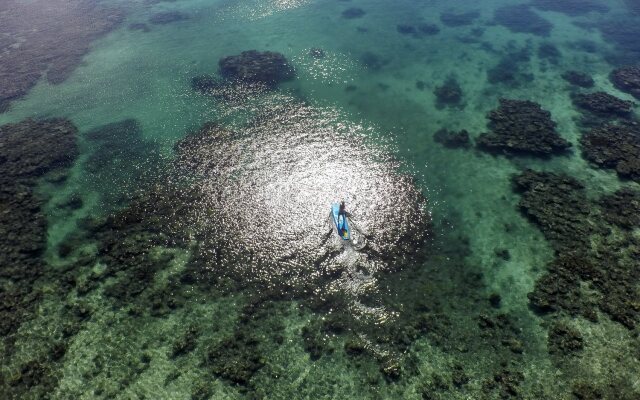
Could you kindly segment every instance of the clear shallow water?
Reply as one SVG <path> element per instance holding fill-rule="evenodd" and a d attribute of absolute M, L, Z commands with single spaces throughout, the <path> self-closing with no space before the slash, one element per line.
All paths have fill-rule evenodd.
<path fill-rule="evenodd" d="M 0 117 L 3 124 L 31 117 L 68 117 L 77 127 L 80 153 L 64 182 L 38 184 L 47 218 L 46 272 L 32 287 L 43 296 L 18 328 L 5 338 L 2 390 L 10 397 L 99 398 L 571 398 L 589 390 L 607 398 L 633 398 L 638 395 L 637 328 L 629 330 L 602 313 L 597 323 L 561 310 L 547 315 L 534 314 L 527 296 L 554 257 L 553 246 L 517 208 L 521 195 L 513 190 L 510 178 L 526 167 L 567 173 L 583 181 L 594 199 L 623 185 L 611 171 L 593 168 L 577 151 L 548 159 L 496 156 L 474 149 L 449 149 L 433 140 L 437 129 L 468 130 L 473 140 L 488 129 L 486 113 L 498 106 L 498 97 L 533 100 L 551 113 L 560 135 L 578 148 L 580 113 L 571 102 L 571 86 L 559 76 L 570 68 L 591 74 L 596 88 L 628 100 L 633 97 L 614 88 L 608 77 L 620 46 L 587 25 L 628 13 L 623 2 L 609 2 L 610 12 L 573 16 L 537 8 L 532 11 L 554 25 L 547 36 L 513 32 L 493 22 L 494 9 L 507 3 L 429 2 L 252 1 L 248 2 L 177 1 L 156 3 L 102 2 L 123 9 L 124 20 L 115 30 L 93 42 L 83 61 L 63 83 L 54 85 L 42 80 Z M 193 76 L 218 73 L 218 59 L 250 49 L 279 51 L 293 64 L 297 77 L 272 92 L 241 91 L 240 100 L 202 95 L 190 88 Z M 326 216 L 330 202 L 345 197 L 365 236 L 359 245 L 345 246 L 332 233 Z M 579 351 L 558 355 L 547 337 L 558 320 L 579 332 L 585 345 Z M 453 76 L 462 89 L 458 104 L 439 106 L 434 90 Z M 448 26 L 442 13 L 479 11 L 467 25 Z M 502 60 L 515 77 L 491 84 L 486 74 Z M 164 24 L 151 24 L 148 18 L 166 11 L 180 11 L 185 18 Z M 366 12 L 359 18 L 347 19 L 340 14 L 353 6 Z M 197 133 L 207 121 L 219 124 L 204 140 Z M 423 22 L 439 26 L 438 34 L 425 34 L 417 28 Z M 560 54 L 549 57 L 538 51 L 543 44 L 553 44 Z M 59 343 L 66 349 L 60 358 L 49 355 Z M 416 27 L 414 33 L 400 34 L 398 24 Z M 132 126 L 101 127 L 134 118 Z M 64 206 L 76 195 L 82 199 L 79 207 Z M 147 23 L 147 29 L 128 29 L 132 23 Z M 324 57 L 310 55 L 311 48 L 322 48 Z M 118 214 L 100 225 L 92 220 Z"/>

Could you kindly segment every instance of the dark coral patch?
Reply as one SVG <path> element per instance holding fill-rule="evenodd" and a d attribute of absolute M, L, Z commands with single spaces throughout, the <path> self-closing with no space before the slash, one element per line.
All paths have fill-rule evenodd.
<path fill-rule="evenodd" d="M 458 132 L 449 131 L 446 129 L 439 129 L 434 135 L 434 140 L 448 148 L 466 148 L 470 147 L 471 143 L 469 136 L 469 134 L 466 130 L 462 130 Z"/>
<path fill-rule="evenodd" d="M 153 15 L 149 18 L 149 22 L 153 24 L 160 25 L 165 25 L 171 23 L 185 20 L 189 19 L 189 15 L 176 11 L 167 11 L 165 12 L 161 12 Z"/>
<path fill-rule="evenodd" d="M 635 123 L 622 123 L 620 124 L 608 124 L 597 127 L 582 135 L 580 141 L 583 155 L 586 159 L 603 168 L 614 168 L 620 177 L 631 179 L 640 182 L 640 127 Z"/>
<path fill-rule="evenodd" d="M 446 12 L 441 14 L 440 19 L 443 24 L 450 27 L 455 27 L 471 25 L 476 19 L 480 17 L 480 11 L 470 11 L 468 12 L 459 13 L 453 12 Z"/>
<path fill-rule="evenodd" d="M 599 2 L 592 0 L 564 0 L 560 1 L 556 0 L 533 0 L 532 5 L 537 8 L 543 11 L 552 11 L 562 13 L 571 16 L 577 16 L 586 14 L 591 12 L 606 13 L 609 9 L 607 6 Z"/>
<path fill-rule="evenodd" d="M 549 352 L 553 354 L 563 355 L 564 356 L 573 354 L 581 351 L 584 347 L 584 341 L 581 335 L 577 330 L 562 322 L 554 322 L 549 330 L 548 343 Z"/>
<path fill-rule="evenodd" d="M 351 8 L 344 10 L 342 13 L 342 17 L 348 19 L 354 19 L 363 17 L 366 13 L 363 9 L 357 8 Z"/>
<path fill-rule="evenodd" d="M 566 81 L 573 85 L 585 88 L 589 88 L 593 87 L 595 83 L 592 77 L 585 73 L 577 71 L 571 70 L 562 74 L 561 77 Z"/>
<path fill-rule="evenodd" d="M 638 99 L 640 99 L 640 66 L 625 66 L 627 67 L 616 68 L 610 75 L 610 79 L 617 88 L 632 95 Z"/>
<path fill-rule="evenodd" d="M 579 181 L 568 176 L 530 170 L 526 170 L 513 178 L 514 188 L 523 195 L 518 205 L 521 211 L 540 227 L 546 237 L 557 251 L 562 251 L 577 247 L 584 248 L 589 247 L 589 238 L 594 229 L 587 222 L 591 212 L 583 186 Z M 554 199 L 549 203 L 548 199 Z"/>
<path fill-rule="evenodd" d="M 44 75 L 50 83 L 57 84 L 63 82 L 82 61 L 83 56 L 89 51 L 91 42 L 115 28 L 125 18 L 121 11 L 113 8 L 107 9 L 88 0 L 82 0 L 70 2 L 65 0 L 51 0 L 46 2 L 30 1 L 3 1 L 0 5 L 0 44 L 3 53 L 0 65 L 0 112 L 7 111 L 11 102 L 25 95 L 38 81 Z"/>
<path fill-rule="evenodd" d="M 549 35 L 553 27 L 552 24 L 531 10 L 529 6 L 524 4 L 506 6 L 496 9 L 494 13 L 494 19 L 496 23 L 505 27 L 515 33 L 528 33 L 545 37 Z"/>
<path fill-rule="evenodd" d="M 462 88 L 458 82 L 454 77 L 449 77 L 444 83 L 443 85 L 439 86 L 434 89 L 434 94 L 436 97 L 436 107 L 440 109 L 444 108 L 446 106 L 458 106 L 461 104 L 463 96 Z"/>
<path fill-rule="evenodd" d="M 293 79 L 295 75 L 294 70 L 284 55 L 276 52 L 267 51 L 261 52 L 253 50 L 243 52 L 239 55 L 225 57 L 219 60 L 219 64 L 220 74 L 225 78 L 234 81 L 239 81 L 247 83 L 256 83 L 274 86 L 279 83 Z"/>
<path fill-rule="evenodd" d="M 43 207 L 46 199 L 36 193 L 39 179 L 54 174 L 64 174 L 78 155 L 76 140 L 77 129 L 71 122 L 61 119 L 50 119 L 41 121 L 27 120 L 19 123 L 0 126 L 0 331 L 3 365 L 8 365 L 14 350 L 15 332 L 20 328 L 21 324 L 32 316 L 41 297 L 36 281 L 48 272 L 43 256 L 47 243 L 47 219 Z M 61 343 L 54 343 L 51 347 L 49 356 L 32 360 L 22 364 L 18 370 L 6 375 L 5 379 L 0 379 L 0 392 L 7 398 L 46 398 L 54 389 L 58 378 L 52 369 L 51 362 L 61 360 L 67 348 Z M 55 276 L 47 278 L 64 288 L 63 277 Z M 38 344 L 40 348 L 47 348 L 52 344 L 44 340 Z"/>
<path fill-rule="evenodd" d="M 635 103 L 630 101 L 626 101 L 604 92 L 603 91 L 586 94 L 577 94 L 573 96 L 573 103 L 578 107 L 582 109 L 593 113 L 600 116 L 625 117 L 629 116 Z"/>
<path fill-rule="evenodd" d="M 422 34 L 427 35 L 435 35 L 439 33 L 440 29 L 437 25 L 433 24 L 425 23 L 423 23 L 418 25 L 418 29 Z"/>
<path fill-rule="evenodd" d="M 490 125 L 491 133 L 484 133 L 477 139 L 477 145 L 482 149 L 492 152 L 500 152 L 508 154 L 527 154 L 539 156 L 546 156 L 565 152 L 572 145 L 558 135 L 555 128 L 556 124 L 551 118 L 551 114 L 547 111 L 542 109 L 539 104 L 529 101 L 500 99 L 500 106 L 488 114 Z"/>
<path fill-rule="evenodd" d="M 527 170 L 514 177 L 515 188 L 522 193 L 520 208 L 541 230 L 556 252 L 556 257 L 547 267 L 547 272 L 535 283 L 534 290 L 528 294 L 532 307 L 539 312 L 565 312 L 571 315 L 581 315 L 593 321 L 597 320 L 596 308 L 609 315 L 611 319 L 633 330 L 640 319 L 640 296 L 635 287 L 640 275 L 637 260 L 639 252 L 629 231 L 628 225 L 637 223 L 637 218 L 611 218 L 623 202 L 630 201 L 629 209 L 637 208 L 637 193 L 619 192 L 594 200 L 587 198 L 582 183 L 565 175 Z"/>

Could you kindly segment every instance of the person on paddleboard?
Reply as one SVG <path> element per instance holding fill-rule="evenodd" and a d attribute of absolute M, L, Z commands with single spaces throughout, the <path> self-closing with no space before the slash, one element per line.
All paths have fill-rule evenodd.
<path fill-rule="evenodd" d="M 343 217 L 342 221 L 342 225 L 340 230 L 340 232 L 343 236 L 346 230 L 346 226 L 345 225 L 347 216 L 351 217 L 350 216 L 350 215 L 346 210 L 346 206 L 344 201 L 341 201 L 338 216 L 342 216 Z"/>

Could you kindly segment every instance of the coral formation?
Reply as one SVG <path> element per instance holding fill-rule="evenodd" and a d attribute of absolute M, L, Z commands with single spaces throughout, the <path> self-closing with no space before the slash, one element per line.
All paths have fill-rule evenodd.
<path fill-rule="evenodd" d="M 573 85 L 585 88 L 589 88 L 593 87 L 595 83 L 592 77 L 585 73 L 577 71 L 571 70 L 563 73 L 561 76 L 563 79 Z"/>
<path fill-rule="evenodd" d="M 480 11 L 469 11 L 467 12 L 458 13 L 454 12 L 445 12 L 440 15 L 440 19 L 443 24 L 449 27 L 458 27 L 462 26 L 471 25 L 476 19 L 480 17 Z"/>
<path fill-rule="evenodd" d="M 446 106 L 459 106 L 462 100 L 463 94 L 462 89 L 457 81 L 454 77 L 449 77 L 442 86 L 439 86 L 434 89 L 434 94 L 436 97 L 436 107 L 440 109 L 444 108 Z"/>
<path fill-rule="evenodd" d="M 239 55 L 225 57 L 219 60 L 219 67 L 220 73 L 223 77 L 232 81 L 239 81 L 247 83 L 257 83 L 266 85 L 272 87 L 282 82 L 293 79 L 295 75 L 294 70 L 284 55 L 276 52 L 267 51 L 261 52 L 253 50 L 243 52 Z"/>
<path fill-rule="evenodd" d="M 561 1 L 549 0 L 533 0 L 532 5 L 537 8 L 543 11 L 552 11 L 562 13 L 571 16 L 580 16 L 592 12 L 605 13 L 610 10 L 607 6 L 594 0 L 565 0 Z"/>
<path fill-rule="evenodd" d="M 0 242 L 0 335 L 3 341 L 3 360 L 9 360 L 13 351 L 14 335 L 23 322 L 31 317 L 42 295 L 41 291 L 36 288 L 36 281 L 46 273 L 46 265 L 42 257 L 47 243 L 47 221 L 43 209 L 45 199 L 35 193 L 38 180 L 51 174 L 62 173 L 73 163 L 78 153 L 76 142 L 77 129 L 71 122 L 61 119 L 49 119 L 40 121 L 30 120 L 0 126 Z M 21 391 L 32 389 L 41 396 L 49 392 L 57 380 L 53 375 L 47 359 L 28 361 L 6 381 L 0 378 L 0 391 L 12 398 L 22 398 Z M 59 344 L 52 351 L 53 362 L 64 356 L 65 349 Z M 45 349 L 48 344 L 40 343 Z"/>
<path fill-rule="evenodd" d="M 617 89 L 630 94 L 640 100 L 640 66 L 627 66 L 618 68 L 612 71 L 610 75 L 610 79 Z"/>
<path fill-rule="evenodd" d="M 523 66 L 528 67 L 530 59 L 531 48 L 528 46 L 518 50 L 512 49 L 505 54 L 496 65 L 487 71 L 487 79 L 489 83 L 494 84 L 501 83 L 512 87 L 516 87 L 533 81 L 534 77 L 531 73 L 523 71 Z"/>
<path fill-rule="evenodd" d="M 549 329 L 548 344 L 549 352 L 552 354 L 556 354 L 565 356 L 573 354 L 582 350 L 584 346 L 584 341 L 579 331 L 562 322 L 554 322 Z"/>
<path fill-rule="evenodd" d="M 540 45 L 538 49 L 538 58 L 547 60 L 553 64 L 558 64 L 559 60 L 561 57 L 561 53 L 556 46 L 551 43 L 544 42 Z"/>
<path fill-rule="evenodd" d="M 534 290 L 528 295 L 532 306 L 539 312 L 565 312 L 571 315 L 581 315 L 593 321 L 597 320 L 596 308 L 631 330 L 640 322 L 640 295 L 635 288 L 635 283 L 640 277 L 640 271 L 637 267 L 638 248 L 629 232 L 629 228 L 638 222 L 635 216 L 627 220 L 610 217 L 617 209 L 626 207 L 625 199 L 630 201 L 633 208 L 637 208 L 638 194 L 623 190 L 594 201 L 587 198 L 581 183 L 567 176 L 546 172 L 527 170 L 514 177 L 515 188 L 523 194 L 519 208 L 537 224 L 556 252 L 556 257 L 547 267 L 547 271 L 535 284 Z"/>
<path fill-rule="evenodd" d="M 491 133 L 483 133 L 477 140 L 477 146 L 487 151 L 511 154 L 521 153 L 539 156 L 547 156 L 565 152 L 571 145 L 557 134 L 555 122 L 551 118 L 551 114 L 547 111 L 542 109 L 539 104 L 529 101 L 518 100 L 500 99 L 500 106 L 488 114 L 490 125 Z"/>
<path fill-rule="evenodd" d="M 600 91 L 586 94 L 577 94 L 572 96 L 573 103 L 578 107 L 582 109 L 593 113 L 599 116 L 628 117 L 632 110 L 634 103 L 630 101 L 623 100 L 604 92 Z"/>
<path fill-rule="evenodd" d="M 640 182 L 640 126 L 634 122 L 622 122 L 618 124 L 606 124 L 592 129 L 588 132 L 583 134 L 580 140 L 583 156 L 591 162 L 601 167 L 615 169 L 620 177 L 634 180 Z"/>
<path fill-rule="evenodd" d="M 468 148 L 471 144 L 469 134 L 466 130 L 462 130 L 458 132 L 453 132 L 443 128 L 437 131 L 434 135 L 434 140 L 438 143 L 442 144 L 448 148 Z"/>
<path fill-rule="evenodd" d="M 183 13 L 176 11 L 165 11 L 167 12 L 162 12 L 154 14 L 149 18 L 149 22 L 156 25 L 165 25 L 171 23 L 185 20 L 189 19 L 189 16 Z"/>
<path fill-rule="evenodd" d="M 501 7 L 495 10 L 494 15 L 494 19 L 496 23 L 505 27 L 515 33 L 528 33 L 539 36 L 545 37 L 549 36 L 553 26 L 550 22 L 546 20 L 530 9 L 530 6 L 525 4 L 519 4 L 517 5 L 510 5 Z"/>
<path fill-rule="evenodd" d="M 366 13 L 363 9 L 357 8 L 351 8 L 344 10 L 342 13 L 342 17 L 348 19 L 355 19 L 363 17 Z"/>
<path fill-rule="evenodd" d="M 0 36 L 2 36 L 2 57 L 0 61 L 0 112 L 6 111 L 12 101 L 24 96 L 38 81 L 42 76 L 46 76 L 47 81 L 53 84 L 61 83 L 70 75 L 81 62 L 83 57 L 89 50 L 90 43 L 115 28 L 123 19 L 124 15 L 120 10 L 98 6 L 92 0 L 83 0 L 70 2 L 65 0 L 40 0 L 27 2 L 16 0 L 6 0 L 3 5 L 5 9 L 0 12 Z"/>
<path fill-rule="evenodd" d="M 440 29 L 436 24 L 423 23 L 418 25 L 418 29 L 420 33 L 424 34 L 429 36 L 438 34 L 440 31 Z"/>
<path fill-rule="evenodd" d="M 135 196 L 137 192 L 145 190 L 145 187 L 159 175 L 161 161 L 160 160 L 159 148 L 157 144 L 144 139 L 139 121 L 132 119 L 125 120 L 104 125 L 87 132 L 84 137 L 90 144 L 89 156 L 83 162 L 83 167 L 89 174 L 87 185 L 93 187 L 95 191 L 101 195 L 101 204 L 104 211 L 124 204 Z"/>

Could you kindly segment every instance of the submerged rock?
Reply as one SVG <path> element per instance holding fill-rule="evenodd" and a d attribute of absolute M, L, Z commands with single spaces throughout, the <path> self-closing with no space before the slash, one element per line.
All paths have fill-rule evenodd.
<path fill-rule="evenodd" d="M 554 322 L 549 329 L 548 344 L 549 352 L 552 354 L 556 354 L 565 356 L 573 354 L 580 351 L 584 348 L 584 340 L 577 330 L 562 322 Z"/>
<path fill-rule="evenodd" d="M 469 134 L 466 130 L 462 130 L 458 132 L 453 132 L 443 128 L 437 131 L 434 135 L 434 140 L 438 143 L 442 144 L 448 148 L 466 148 L 470 147 L 471 143 L 469 136 Z"/>
<path fill-rule="evenodd" d="M 619 124 L 608 124 L 597 127 L 582 135 L 580 142 L 583 156 L 591 162 L 603 168 L 614 168 L 620 177 L 634 180 L 640 183 L 640 126 L 636 123 L 621 123 Z"/>
<path fill-rule="evenodd" d="M 505 27 L 515 33 L 528 33 L 539 36 L 545 37 L 549 36 L 553 26 L 552 24 L 531 10 L 529 5 L 525 4 L 502 6 L 494 11 L 494 19 L 496 23 Z"/>
<path fill-rule="evenodd" d="M 396 28 L 397 32 L 404 35 L 416 35 L 417 31 L 415 27 L 411 25 L 401 24 L 400 24 L 396 26 Z"/>
<path fill-rule="evenodd" d="M 529 101 L 500 99 L 500 106 L 488 114 L 490 125 L 491 133 L 483 133 L 477 140 L 477 146 L 487 151 L 494 152 L 503 152 L 509 154 L 528 154 L 538 156 L 546 156 L 563 153 L 572 145 L 559 136 L 555 129 L 556 125 L 548 111 L 542 109 L 539 104 Z"/>
<path fill-rule="evenodd" d="M 43 209 L 46 198 L 36 193 L 39 180 L 48 174 L 65 172 L 79 154 L 76 142 L 77 129 L 71 122 L 63 119 L 29 120 L 0 126 L 0 334 L 3 365 L 8 366 L 15 350 L 16 333 L 22 324 L 38 312 L 36 308 L 42 296 L 42 292 L 37 283 L 38 279 L 45 277 L 54 285 L 63 280 L 47 267 L 43 255 L 47 245 L 47 217 Z M 0 390 L 6 398 L 44 398 L 52 392 L 57 380 L 49 360 L 43 358 L 30 361 L 0 381 Z M 63 357 L 65 349 L 54 345 L 49 355 L 54 362 Z M 39 349 L 49 347 L 48 341 L 37 342 Z"/>
<path fill-rule="evenodd" d="M 623 229 L 630 230 L 640 227 L 640 191 L 631 187 L 623 187 L 615 192 L 600 199 L 600 205 L 602 209 L 603 216 L 606 221 Z"/>
<path fill-rule="evenodd" d="M 518 50 L 511 50 L 506 53 L 495 66 L 487 71 L 487 79 L 489 83 L 494 84 L 502 83 L 511 87 L 517 87 L 533 81 L 535 77 L 528 70 L 530 65 L 531 51 L 530 47 L 526 46 Z"/>
<path fill-rule="evenodd" d="M 637 194 L 618 192 L 595 201 L 588 199 L 580 182 L 564 175 L 527 170 L 514 178 L 515 188 L 522 193 L 520 208 L 541 230 L 556 252 L 556 257 L 547 267 L 547 272 L 536 281 L 534 289 L 528 296 L 532 306 L 537 312 L 565 312 L 572 316 L 581 315 L 592 321 L 597 321 L 597 308 L 629 329 L 634 329 L 640 318 L 640 294 L 633 288 L 640 277 L 640 270 L 637 266 L 637 250 L 629 232 L 629 224 L 637 223 L 637 218 L 610 218 L 621 202 L 630 201 L 630 209 L 637 208 Z"/>
<path fill-rule="evenodd" d="M 453 77 L 449 77 L 442 86 L 439 86 L 434 89 L 434 93 L 436 97 L 436 107 L 440 109 L 446 106 L 457 106 L 461 103 L 463 94 L 462 89 L 459 84 L 457 80 Z"/>
<path fill-rule="evenodd" d="M 623 100 L 604 92 L 603 91 L 586 94 L 577 94 L 573 96 L 573 102 L 576 106 L 600 116 L 611 116 L 628 117 L 632 110 L 634 103 L 630 101 Z"/>
<path fill-rule="evenodd" d="M 593 87 L 595 83 L 592 77 L 585 73 L 577 71 L 571 70 L 562 74 L 561 77 L 566 81 L 573 85 L 585 88 L 589 88 Z"/>
<path fill-rule="evenodd" d="M 471 25 L 476 19 L 480 17 L 480 12 L 476 10 L 470 11 L 461 13 L 451 12 L 445 12 L 440 15 L 440 19 L 443 24 L 449 27 L 458 27 L 462 26 Z"/>
<path fill-rule="evenodd" d="M 149 18 L 149 22 L 153 24 L 160 25 L 165 25 L 171 23 L 185 20 L 189 19 L 189 15 L 176 11 L 165 11 L 167 12 L 162 12 L 154 14 Z"/>
<path fill-rule="evenodd" d="M 258 83 L 273 87 L 282 82 L 293 79 L 295 75 L 293 68 L 285 57 L 280 53 L 268 51 L 262 52 L 253 50 L 243 52 L 239 55 L 225 57 L 219 60 L 219 65 L 220 73 L 223 77 L 232 81 L 239 81 L 247 83 Z"/>
<path fill-rule="evenodd" d="M 423 23 L 418 25 L 418 29 L 420 33 L 424 34 L 429 36 L 438 34 L 440 31 L 440 29 L 436 24 Z"/>
<path fill-rule="evenodd" d="M 613 83 L 615 87 L 622 91 L 630 94 L 640 100 L 640 66 L 627 66 L 613 70 L 610 75 L 610 79 Z"/>
<path fill-rule="evenodd" d="M 610 10 L 607 6 L 594 0 L 565 0 L 561 1 L 553 0 L 533 0 L 532 4 L 534 7 L 543 11 L 552 11 L 562 13 L 571 16 L 577 16 L 586 14 L 592 12 L 605 13 Z"/>
<path fill-rule="evenodd" d="M 363 17 L 366 13 L 363 9 L 357 8 L 351 8 L 344 10 L 342 13 L 342 17 L 348 19 L 354 19 Z"/>
<path fill-rule="evenodd" d="M 586 249 L 589 245 L 589 238 L 594 231 L 592 225 L 588 223 L 590 208 L 582 183 L 571 177 L 552 173 L 534 171 L 529 168 L 513 178 L 514 189 L 523 194 L 518 204 L 520 210 L 534 222 L 539 225 L 544 235 L 558 252 L 571 249 Z"/>
<path fill-rule="evenodd" d="M 553 64 L 556 65 L 561 57 L 561 54 L 557 47 L 551 43 L 542 43 L 538 49 L 538 58 L 548 60 Z"/>
<path fill-rule="evenodd" d="M 119 8 L 107 7 L 89 0 L 81 0 L 70 2 L 66 0 L 51 0 L 47 1 L 3 1 L 0 5 L 0 46 L 2 53 L 0 65 L 0 113 L 9 109 L 11 102 L 25 96 L 41 77 L 45 77 L 50 84 L 59 84 L 66 80 L 82 61 L 84 56 L 90 49 L 93 41 L 111 31 L 124 20 L 124 14 Z"/>

